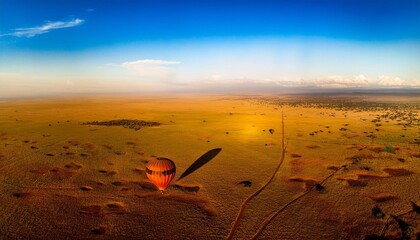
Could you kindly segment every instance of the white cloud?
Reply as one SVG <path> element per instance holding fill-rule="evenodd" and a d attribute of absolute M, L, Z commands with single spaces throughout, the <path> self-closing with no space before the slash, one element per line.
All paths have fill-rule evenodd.
<path fill-rule="evenodd" d="M 300 88 L 335 88 L 339 89 L 350 88 L 405 88 L 420 87 L 420 80 L 404 80 L 399 77 L 379 76 L 376 78 L 369 78 L 362 74 L 353 76 L 348 76 L 334 75 L 323 78 L 310 78 L 306 79 L 300 78 L 279 78 L 275 79 L 265 78 L 250 78 L 246 77 L 228 78 L 216 74 L 209 77 L 203 82 L 209 86 L 215 85 L 226 86 L 249 87 L 264 87 L 268 88 L 285 87 L 291 88 L 295 87 Z"/>
<path fill-rule="evenodd" d="M 0 35 L 0 37 L 9 36 L 22 37 L 26 37 L 28 38 L 33 37 L 37 35 L 47 33 L 52 30 L 57 29 L 74 27 L 83 24 L 85 20 L 77 18 L 69 21 L 58 21 L 52 22 L 48 21 L 43 25 L 34 27 L 26 28 L 18 28 L 14 29 L 14 31 L 10 33 Z"/>
<path fill-rule="evenodd" d="M 317 79 L 313 81 L 313 83 L 316 87 L 333 88 L 337 88 L 356 87 L 364 87 L 369 85 L 370 84 L 368 79 L 363 75 L 358 75 L 350 77 L 340 76 L 334 75 L 332 76 L 328 76 L 327 78 L 323 79 Z"/>
<path fill-rule="evenodd" d="M 168 80 L 174 76 L 175 72 L 174 66 L 181 63 L 176 61 L 156 60 L 148 59 L 144 59 L 142 60 L 132 61 L 128 62 L 124 62 L 121 66 L 126 69 L 129 74 L 145 78 L 152 79 L 157 79 Z"/>
<path fill-rule="evenodd" d="M 360 75 L 350 77 L 340 76 L 330 76 L 323 79 L 311 79 L 279 77 L 275 78 L 254 78 L 242 76 L 234 77 L 215 74 L 209 74 L 208 78 L 192 80 L 185 82 L 183 77 L 176 78 L 170 74 L 170 70 L 149 70 L 148 66 L 169 68 L 180 63 L 171 61 L 155 60 L 141 60 L 139 61 L 128 62 L 119 65 L 119 72 L 125 68 L 142 71 L 132 76 L 125 74 L 118 75 L 106 74 L 93 76 L 73 75 L 66 76 L 60 75 L 39 75 L 28 73 L 0 72 L 0 99 L 15 97 L 34 96 L 43 96 L 67 94 L 102 93 L 146 93 L 194 91 L 198 91 L 218 93 L 229 92 L 270 93 L 281 91 L 300 91 L 299 89 L 306 91 L 330 89 L 334 88 L 338 90 L 360 86 L 359 89 L 420 89 L 420 81 L 415 79 L 403 79 L 399 77 L 381 76 L 370 78 Z M 149 74 L 149 78 L 138 77 Z"/>
<path fill-rule="evenodd" d="M 377 84 L 381 86 L 394 87 L 398 87 L 407 85 L 411 85 L 406 81 L 405 81 L 398 77 L 393 77 L 382 75 L 378 77 L 378 81 Z"/>
<path fill-rule="evenodd" d="M 420 81 L 416 80 L 406 80 L 399 77 L 394 77 L 382 75 L 375 78 L 368 78 L 363 75 L 358 75 L 350 77 L 344 76 L 335 75 L 320 79 L 308 80 L 303 80 L 298 83 L 302 86 L 311 86 L 325 88 L 350 88 L 354 87 L 361 88 L 393 88 L 416 87 L 420 87 Z"/>
<path fill-rule="evenodd" d="M 142 60 L 133 61 L 129 62 L 124 62 L 123 65 L 122 63 L 123 67 L 147 66 L 158 66 L 175 65 L 180 64 L 180 62 L 174 61 L 158 60 L 148 59 L 144 59 Z"/>

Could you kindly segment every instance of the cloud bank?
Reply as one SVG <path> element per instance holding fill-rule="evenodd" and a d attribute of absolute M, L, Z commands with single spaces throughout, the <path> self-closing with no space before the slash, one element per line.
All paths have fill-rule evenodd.
<path fill-rule="evenodd" d="M 81 75 L 39 75 L 26 73 L 6 72 L 0 71 L 0 99 L 17 97 L 46 96 L 73 94 L 116 94 L 133 93 L 137 94 L 164 93 L 247 93 L 256 94 L 273 93 L 313 92 L 320 91 L 335 92 L 359 90 L 364 91 L 388 91 L 392 92 L 405 91 L 420 91 L 420 81 L 416 79 L 405 79 L 401 77 L 382 75 L 374 77 L 368 77 L 362 74 L 351 76 L 333 75 L 320 78 L 289 78 L 285 77 L 259 78 L 243 76 L 235 77 L 216 74 L 211 75 L 207 78 L 197 78 L 186 80 L 188 75 L 182 74 L 181 69 L 175 69 L 181 62 L 173 61 L 144 59 L 135 61 L 129 61 L 116 65 L 108 65 L 118 72 L 117 76 L 109 73 L 104 66 L 102 75 L 85 76 Z"/>
<path fill-rule="evenodd" d="M 48 21 L 43 25 L 34 27 L 26 28 L 15 28 L 13 32 L 0 35 L 0 37 L 8 36 L 21 37 L 31 38 L 37 35 L 44 34 L 56 29 L 68 28 L 77 26 L 82 24 L 86 21 L 85 20 L 77 18 L 69 21 L 56 21 L 54 22 Z"/>
<path fill-rule="evenodd" d="M 404 80 L 400 77 L 396 77 L 381 75 L 376 78 L 369 78 L 363 75 L 357 75 L 352 77 L 338 76 L 329 76 L 324 79 L 317 79 L 313 81 L 313 86 L 324 88 L 392 88 L 415 87 L 420 87 L 420 81 L 412 80 Z"/>
<path fill-rule="evenodd" d="M 412 79 L 411 80 L 403 79 L 399 77 L 395 77 L 382 75 L 373 78 L 369 78 L 362 74 L 359 75 L 351 76 L 332 75 L 321 78 L 298 78 L 292 79 L 288 78 L 280 79 L 262 79 L 246 77 L 228 78 L 218 75 L 212 75 L 202 82 L 196 82 L 194 86 L 204 85 L 220 89 L 224 87 L 228 87 L 240 89 L 243 88 L 252 90 L 252 88 L 259 89 L 269 89 L 273 90 L 283 88 L 305 88 L 309 89 L 313 88 L 326 89 L 347 89 L 351 88 L 372 89 L 406 88 L 420 88 L 420 81 Z"/>
<path fill-rule="evenodd" d="M 163 80 L 171 80 L 175 74 L 174 66 L 180 64 L 180 62 L 174 61 L 159 60 L 147 59 L 142 60 L 130 61 L 122 63 L 121 66 L 126 70 L 128 74 L 140 77 L 142 78 L 154 80 L 154 79 Z"/>

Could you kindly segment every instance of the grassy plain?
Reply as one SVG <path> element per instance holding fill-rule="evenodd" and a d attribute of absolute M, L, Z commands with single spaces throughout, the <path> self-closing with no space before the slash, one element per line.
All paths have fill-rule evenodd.
<path fill-rule="evenodd" d="M 420 96 L 377 96 L 373 95 L 319 96 L 294 95 L 290 96 L 231 96 L 123 97 L 97 97 L 20 100 L 3 100 L 0 104 L 0 239 L 222 239 L 227 235 L 242 201 L 266 182 L 273 172 L 281 154 L 281 114 L 285 115 L 286 158 L 274 182 L 248 206 L 236 235 L 236 239 L 247 239 L 254 234 L 265 217 L 339 168 L 337 173 L 323 184 L 325 190 L 321 192 L 314 190 L 290 206 L 268 225 L 261 235 L 260 239 L 361 239 L 370 234 L 380 234 L 389 216 L 410 211 L 412 202 L 420 204 L 420 161 L 419 132 Z M 176 163 L 178 176 L 201 155 L 213 148 L 222 148 L 220 154 L 205 166 L 179 182 L 174 181 L 165 194 L 160 194 L 147 179 L 144 172 L 147 161 L 153 156 L 170 158 Z M 136 130 L 119 126 L 98 126 L 81 123 L 117 119 L 134 119 L 159 122 L 161 126 L 145 127 Z M 413 240 L 420 231 L 418 214 L 411 212 L 400 217 L 411 225 Z M 390 238 L 401 238 L 401 230 L 393 221 L 384 235 Z M 373 216 L 372 211 L 376 204 L 386 215 L 383 219 Z M 239 183 L 248 180 L 252 185 Z"/>

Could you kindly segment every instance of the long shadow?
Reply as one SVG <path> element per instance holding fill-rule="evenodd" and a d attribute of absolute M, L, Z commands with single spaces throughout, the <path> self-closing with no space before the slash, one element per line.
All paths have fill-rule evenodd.
<path fill-rule="evenodd" d="M 211 160 L 216 156 L 218 155 L 218 153 L 223 149 L 219 148 L 215 148 L 207 152 L 200 157 L 187 169 L 185 171 L 177 180 L 178 181 L 187 176 L 191 174 L 207 163 Z"/>

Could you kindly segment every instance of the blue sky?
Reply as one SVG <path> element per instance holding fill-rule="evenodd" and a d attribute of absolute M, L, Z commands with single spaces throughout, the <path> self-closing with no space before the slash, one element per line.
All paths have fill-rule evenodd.
<path fill-rule="evenodd" d="M 0 73 L 1 95 L 57 94 L 79 92 L 175 91 L 244 89 L 248 91 L 299 87 L 312 88 L 346 88 L 350 87 L 367 88 L 420 88 L 420 1 L 343 0 L 269 1 L 219 1 L 215 0 L 163 1 L 156 0 L 142 1 L 88 1 L 68 1 L 0 0 Z"/>

